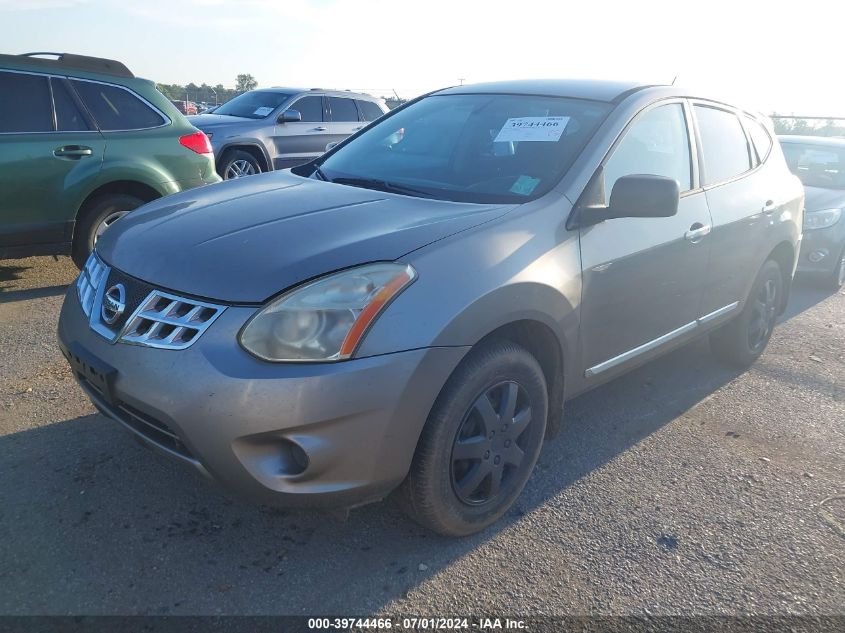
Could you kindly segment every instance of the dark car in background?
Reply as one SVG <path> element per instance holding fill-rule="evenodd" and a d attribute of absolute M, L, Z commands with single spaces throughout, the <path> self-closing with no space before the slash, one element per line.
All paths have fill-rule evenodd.
<path fill-rule="evenodd" d="M 189 118 L 190 122 L 209 136 L 216 157 L 219 174 L 226 180 L 294 166 L 310 161 L 325 152 L 328 145 L 339 142 L 387 112 L 388 108 L 382 101 L 369 95 L 343 91 L 289 88 L 271 88 L 250 91 L 238 96 L 218 107 L 211 113 Z"/>
<path fill-rule="evenodd" d="M 845 283 L 845 221 L 842 217 L 845 207 L 845 139 L 805 136 L 794 136 L 783 135 L 779 139 L 790 170 L 800 178 L 805 188 L 806 211 L 804 219 L 804 236 L 798 268 L 799 272 L 810 274 L 822 279 L 835 288 L 841 288 Z"/>
<path fill-rule="evenodd" d="M 66 54 L 33 54 L 29 55 L 0 55 L 0 258 L 69 253 L 81 267 L 101 233 L 124 214 L 156 198 L 220 180 L 215 171 L 213 155 L 206 136 L 189 123 L 149 80 L 136 78 L 120 61 Z"/>

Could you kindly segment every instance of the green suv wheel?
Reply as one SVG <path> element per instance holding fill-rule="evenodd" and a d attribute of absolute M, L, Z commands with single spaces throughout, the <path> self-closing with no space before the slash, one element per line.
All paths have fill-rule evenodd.
<path fill-rule="evenodd" d="M 72 249 L 72 258 L 77 267 L 82 268 L 95 245 L 97 240 L 108 227 L 127 213 L 143 205 L 145 201 L 137 197 L 126 194 L 107 194 L 92 201 L 84 207 L 77 222 Z"/>

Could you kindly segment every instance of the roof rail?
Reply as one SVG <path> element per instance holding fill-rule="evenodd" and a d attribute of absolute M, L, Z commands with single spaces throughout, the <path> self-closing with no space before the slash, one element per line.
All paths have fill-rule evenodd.
<path fill-rule="evenodd" d="M 28 62 L 34 65 L 48 69 L 72 69 L 130 78 L 135 76 L 122 62 L 103 58 L 63 53 L 47 52 L 32 52 L 19 55 L 0 55 L 0 60 L 4 59 L 13 60 L 27 57 Z M 55 59 L 48 59 L 43 56 L 55 57 Z"/>

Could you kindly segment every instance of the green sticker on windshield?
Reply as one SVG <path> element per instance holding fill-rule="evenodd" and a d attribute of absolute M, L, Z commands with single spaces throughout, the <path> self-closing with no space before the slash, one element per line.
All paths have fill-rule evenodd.
<path fill-rule="evenodd" d="M 520 195 L 524 195 L 526 196 L 531 194 L 540 182 L 540 179 L 539 179 L 524 175 L 519 176 L 510 189 L 510 192 Z"/>

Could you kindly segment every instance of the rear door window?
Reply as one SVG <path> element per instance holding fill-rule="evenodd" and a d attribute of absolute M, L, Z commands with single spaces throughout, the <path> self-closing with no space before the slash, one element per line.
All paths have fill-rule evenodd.
<path fill-rule="evenodd" d="M 333 122 L 357 122 L 359 119 L 357 108 L 353 99 L 333 97 L 329 97 L 329 106 Z"/>
<path fill-rule="evenodd" d="M 68 131 L 86 131 L 91 128 L 73 97 L 64 80 L 57 78 L 51 78 L 51 84 L 56 115 L 57 130 L 61 132 Z"/>
<path fill-rule="evenodd" d="M 384 114 L 377 104 L 370 101 L 358 100 L 356 101 L 363 121 L 373 121 L 375 120 Z"/>
<path fill-rule="evenodd" d="M 165 123 L 165 119 L 147 104 L 128 90 L 120 87 L 94 82 L 75 80 L 70 80 L 74 88 L 102 131 L 115 131 L 145 129 L 161 126 Z"/>
<path fill-rule="evenodd" d="M 307 96 L 298 100 L 290 106 L 290 109 L 300 112 L 302 122 L 323 122 L 323 112 L 322 97 L 318 96 Z"/>
<path fill-rule="evenodd" d="M 692 189 L 690 147 L 686 120 L 683 107 L 679 102 L 657 107 L 647 112 L 634 121 L 604 167 L 605 204 L 609 200 L 612 188 L 618 178 L 628 175 L 645 174 L 668 177 L 678 181 L 681 192 Z"/>
<path fill-rule="evenodd" d="M 749 170 L 751 165 L 748 143 L 739 119 L 734 113 L 714 107 L 694 105 L 701 140 L 704 166 L 704 184 L 713 184 L 733 178 Z"/>
<path fill-rule="evenodd" d="M 53 125 L 52 108 L 48 80 L 45 76 L 7 72 L 0 72 L 0 132 L 10 133 L 47 132 L 53 131 Z"/>

